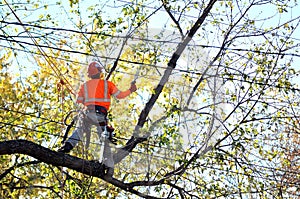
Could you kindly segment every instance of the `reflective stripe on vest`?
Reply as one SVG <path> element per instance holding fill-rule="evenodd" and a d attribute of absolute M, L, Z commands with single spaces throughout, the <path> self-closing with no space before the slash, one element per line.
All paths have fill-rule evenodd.
<path fill-rule="evenodd" d="M 115 93 L 113 94 L 111 94 L 115 97 L 121 93 L 121 91 L 119 90 Z"/>
<path fill-rule="evenodd" d="M 84 99 L 84 97 L 78 97 L 77 100 L 79 101 L 83 101 Z"/>
<path fill-rule="evenodd" d="M 104 98 L 90 98 L 88 95 L 88 87 L 86 82 L 84 85 L 84 101 L 85 103 L 90 102 L 110 102 L 110 98 L 108 98 L 108 85 L 106 80 L 104 80 Z"/>

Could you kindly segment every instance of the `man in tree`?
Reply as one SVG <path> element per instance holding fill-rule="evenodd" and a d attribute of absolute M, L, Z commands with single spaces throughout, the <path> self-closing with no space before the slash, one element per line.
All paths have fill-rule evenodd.
<path fill-rule="evenodd" d="M 75 130 L 62 147 L 57 151 L 67 153 L 71 151 L 77 144 L 82 138 L 84 133 L 90 133 L 92 125 L 97 125 L 97 132 L 100 140 L 101 135 L 103 132 L 108 133 L 107 139 L 112 139 L 112 134 L 113 128 L 107 126 L 107 112 L 110 107 L 111 95 L 118 99 L 122 99 L 130 95 L 131 93 L 137 90 L 136 84 L 132 83 L 129 89 L 125 91 L 121 91 L 110 81 L 102 79 L 103 77 L 103 68 L 99 63 L 94 61 L 89 64 L 88 69 L 88 75 L 91 79 L 84 83 L 81 87 L 78 94 L 77 103 L 83 104 L 85 108 L 84 115 L 80 117 Z"/>

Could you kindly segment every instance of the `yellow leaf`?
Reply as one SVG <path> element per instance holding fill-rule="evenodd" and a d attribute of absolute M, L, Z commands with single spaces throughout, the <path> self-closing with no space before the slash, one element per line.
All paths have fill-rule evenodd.
<path fill-rule="evenodd" d="M 284 26 L 285 28 L 289 28 L 289 27 L 288 23 L 285 23 Z"/>

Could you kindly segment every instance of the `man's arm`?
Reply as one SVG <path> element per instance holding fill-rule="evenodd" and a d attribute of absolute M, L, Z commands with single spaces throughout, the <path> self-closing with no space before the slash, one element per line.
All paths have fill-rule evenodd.
<path fill-rule="evenodd" d="M 131 93 L 136 91 L 137 89 L 136 85 L 135 84 L 131 84 L 131 86 L 128 90 L 124 91 L 120 91 L 113 83 L 114 89 L 113 87 L 112 95 L 116 97 L 118 99 L 122 99 L 130 95 Z"/>

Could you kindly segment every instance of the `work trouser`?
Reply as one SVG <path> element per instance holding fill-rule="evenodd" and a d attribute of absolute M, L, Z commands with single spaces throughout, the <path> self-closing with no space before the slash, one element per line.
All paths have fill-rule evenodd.
<path fill-rule="evenodd" d="M 90 134 L 92 126 L 95 125 L 97 129 L 97 134 L 99 139 L 100 139 L 103 133 L 109 133 L 105 130 L 107 122 L 107 113 L 105 108 L 97 106 L 89 106 L 85 112 L 85 113 L 80 116 L 76 125 L 76 127 L 72 134 L 68 139 L 66 142 L 69 142 L 74 148 L 78 143 L 78 142 L 83 140 L 83 137 L 84 133 Z M 109 140 L 107 139 L 106 138 L 105 143 L 101 143 L 101 144 L 105 144 L 104 153 L 103 152 L 104 160 L 104 164 L 109 167 L 113 167 L 113 162 L 112 157 L 111 150 L 109 146 Z"/>

